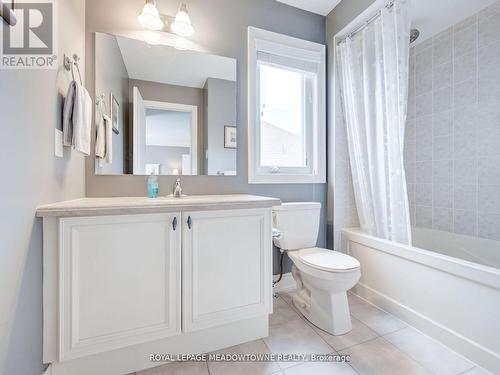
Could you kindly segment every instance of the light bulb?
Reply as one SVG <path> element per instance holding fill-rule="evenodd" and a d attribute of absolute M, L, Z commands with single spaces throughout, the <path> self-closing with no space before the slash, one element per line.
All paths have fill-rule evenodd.
<path fill-rule="evenodd" d="M 160 17 L 158 10 L 154 2 L 147 1 L 143 8 L 142 12 L 138 17 L 138 21 L 143 27 L 147 29 L 156 31 L 164 29 L 164 24 Z"/>
<path fill-rule="evenodd" d="M 172 23 L 170 27 L 172 32 L 180 36 L 184 37 L 188 37 L 194 35 L 194 28 L 192 27 L 189 15 L 188 16 L 186 5 L 182 3 L 173 23 Z"/>

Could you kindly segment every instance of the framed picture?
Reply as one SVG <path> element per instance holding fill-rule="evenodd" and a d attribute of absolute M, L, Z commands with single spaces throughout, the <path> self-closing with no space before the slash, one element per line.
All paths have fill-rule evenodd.
<path fill-rule="evenodd" d="M 236 149 L 237 147 L 237 128 L 233 126 L 225 126 L 224 129 L 224 148 L 232 149 Z"/>
<path fill-rule="evenodd" d="M 113 131 L 115 134 L 119 134 L 120 131 L 119 126 L 119 113 L 120 105 L 118 101 L 114 96 L 112 92 L 110 95 L 110 105 L 111 111 L 110 115 L 112 123 L 112 127 Z"/>

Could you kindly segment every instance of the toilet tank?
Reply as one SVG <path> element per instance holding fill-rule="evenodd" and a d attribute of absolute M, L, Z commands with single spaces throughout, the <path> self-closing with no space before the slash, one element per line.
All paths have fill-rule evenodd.
<path fill-rule="evenodd" d="M 319 231 L 321 204 L 316 202 L 298 202 L 296 203 L 284 203 L 280 206 L 273 207 L 272 212 L 273 228 L 278 229 L 282 234 L 278 237 L 273 239 L 275 245 L 281 249 L 286 250 L 293 250 L 314 247 L 316 246 Z"/>

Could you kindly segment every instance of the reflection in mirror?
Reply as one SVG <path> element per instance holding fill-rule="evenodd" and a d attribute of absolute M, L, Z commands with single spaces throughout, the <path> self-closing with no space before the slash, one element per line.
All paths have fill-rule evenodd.
<path fill-rule="evenodd" d="M 194 51 L 183 51 L 164 45 L 149 45 L 142 41 L 100 33 L 95 34 L 95 66 L 96 124 L 103 123 L 100 118 L 107 118 L 110 122 L 111 136 L 106 137 L 105 157 L 96 159 L 96 174 L 127 174 L 144 175 L 153 173 L 161 175 L 236 175 L 236 60 Z"/>

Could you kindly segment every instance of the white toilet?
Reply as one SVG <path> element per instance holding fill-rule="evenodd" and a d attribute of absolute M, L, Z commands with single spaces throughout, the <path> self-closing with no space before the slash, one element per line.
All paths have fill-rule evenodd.
<path fill-rule="evenodd" d="M 293 303 L 302 314 L 312 323 L 323 330 L 335 335 L 341 335 L 349 332 L 352 328 L 347 297 L 347 291 L 359 281 L 361 275 L 359 261 L 352 257 L 339 252 L 315 247 L 319 230 L 321 203 L 310 202 L 312 203 L 285 203 L 280 206 L 273 207 L 273 226 L 282 234 L 274 239 L 274 243 L 278 248 L 285 250 L 294 263 L 292 273 L 297 285 L 297 292 L 293 294 Z"/>

